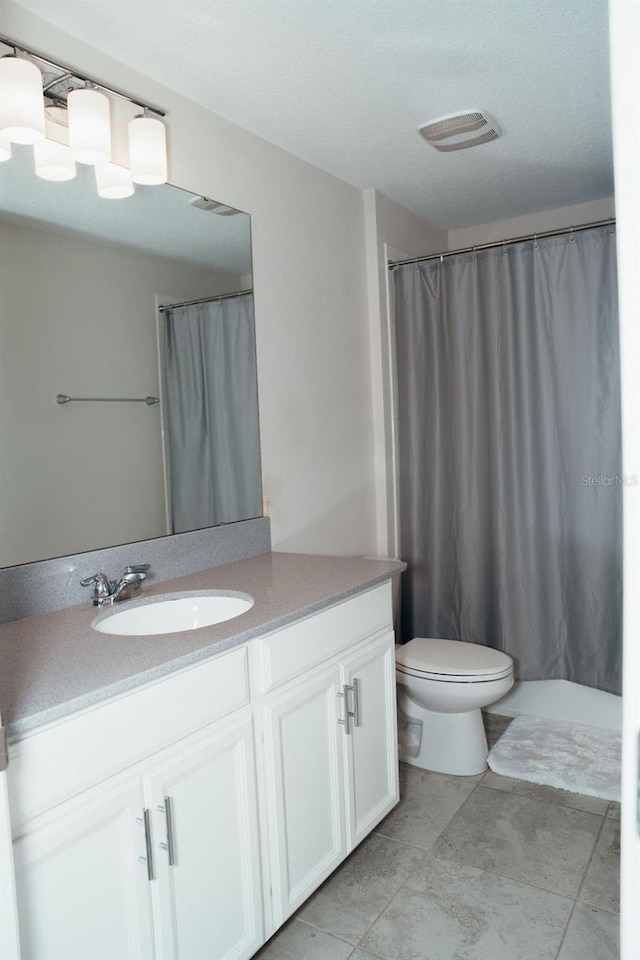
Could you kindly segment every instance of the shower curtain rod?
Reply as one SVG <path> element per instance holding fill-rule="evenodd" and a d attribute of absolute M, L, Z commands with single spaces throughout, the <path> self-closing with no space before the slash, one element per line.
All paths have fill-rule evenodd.
<path fill-rule="evenodd" d="M 242 296 L 253 293 L 253 289 L 249 289 L 230 294 L 216 296 L 212 296 L 196 299 L 178 303 L 161 305 L 157 308 L 159 312 L 163 312 L 168 309 L 192 305 L 241 297 Z"/>
<path fill-rule="evenodd" d="M 596 221 L 558 230 L 547 231 L 499 241 L 485 243 L 436 254 L 395 261 L 388 261 L 388 269 L 392 270 L 402 265 L 439 260 L 443 262 L 444 258 L 466 253 L 474 253 L 478 251 L 509 246 L 518 243 L 536 240 L 551 237 L 573 234 L 590 229 L 603 226 L 614 226 L 616 222 L 615 217 L 603 220 Z"/>

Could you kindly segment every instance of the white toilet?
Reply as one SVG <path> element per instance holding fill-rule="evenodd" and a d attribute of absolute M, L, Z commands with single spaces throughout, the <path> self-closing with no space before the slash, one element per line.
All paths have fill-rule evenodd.
<path fill-rule="evenodd" d="M 514 681 L 512 659 L 506 654 L 483 645 L 455 640 L 417 637 L 396 649 L 396 674 L 399 716 L 400 759 L 425 769 L 455 775 L 476 775 L 486 770 L 488 750 L 481 709 L 497 701 L 509 691 Z"/>

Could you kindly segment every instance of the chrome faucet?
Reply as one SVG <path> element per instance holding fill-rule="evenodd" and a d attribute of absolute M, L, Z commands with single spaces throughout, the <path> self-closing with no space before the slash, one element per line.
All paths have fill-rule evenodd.
<path fill-rule="evenodd" d="M 147 573 L 150 568 L 150 564 L 128 565 L 119 580 L 109 580 L 104 573 L 99 572 L 92 576 L 79 581 L 82 586 L 93 586 L 92 602 L 94 606 L 108 605 L 130 598 L 139 592 L 141 582 L 147 578 Z"/>

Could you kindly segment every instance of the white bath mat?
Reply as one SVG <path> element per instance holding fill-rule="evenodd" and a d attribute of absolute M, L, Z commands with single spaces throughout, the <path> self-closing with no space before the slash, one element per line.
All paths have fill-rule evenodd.
<path fill-rule="evenodd" d="M 527 716 L 521 716 L 514 719 L 489 753 L 488 762 L 490 769 L 497 774 L 551 786 L 568 791 L 609 800 L 620 801 L 621 749 L 621 736 L 619 732 L 563 721 Z"/>

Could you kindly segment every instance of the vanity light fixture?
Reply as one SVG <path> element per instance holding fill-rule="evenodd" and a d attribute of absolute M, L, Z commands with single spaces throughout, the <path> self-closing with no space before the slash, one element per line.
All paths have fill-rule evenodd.
<path fill-rule="evenodd" d="M 131 169 L 131 176 L 134 183 L 145 185 L 158 185 L 167 182 L 166 130 L 164 124 L 160 120 L 150 117 L 146 109 L 144 114 L 136 117 L 128 123 L 130 165 Z"/>
<path fill-rule="evenodd" d="M 133 195 L 134 183 L 150 185 L 167 183 L 166 129 L 163 121 L 164 111 L 85 76 L 7 38 L 0 36 L 0 161 L 10 160 L 12 153 L 11 142 L 34 145 L 35 174 L 44 179 L 60 181 L 72 179 L 76 174 L 75 162 L 95 166 L 98 196 L 118 200 Z M 127 120 L 122 111 L 115 111 L 116 124 L 113 138 L 112 97 L 133 107 L 136 113 L 128 123 L 128 155 L 126 159 L 119 154 L 117 132 L 121 122 L 124 130 Z M 112 139 L 116 142 L 115 154 L 112 149 Z M 2 55 L 2 47 L 8 48 L 7 54 Z"/>
<path fill-rule="evenodd" d="M 93 86 L 85 85 L 84 89 L 72 89 L 67 95 L 69 144 L 74 160 L 82 164 L 94 165 L 110 163 L 111 157 L 111 129 L 110 106 L 108 98 Z"/>
<path fill-rule="evenodd" d="M 41 73 L 37 66 L 30 61 L 19 57 L 15 54 L 0 58 L 0 134 L 11 142 L 22 144 L 33 144 L 43 139 L 45 131 L 44 104 Z"/>

